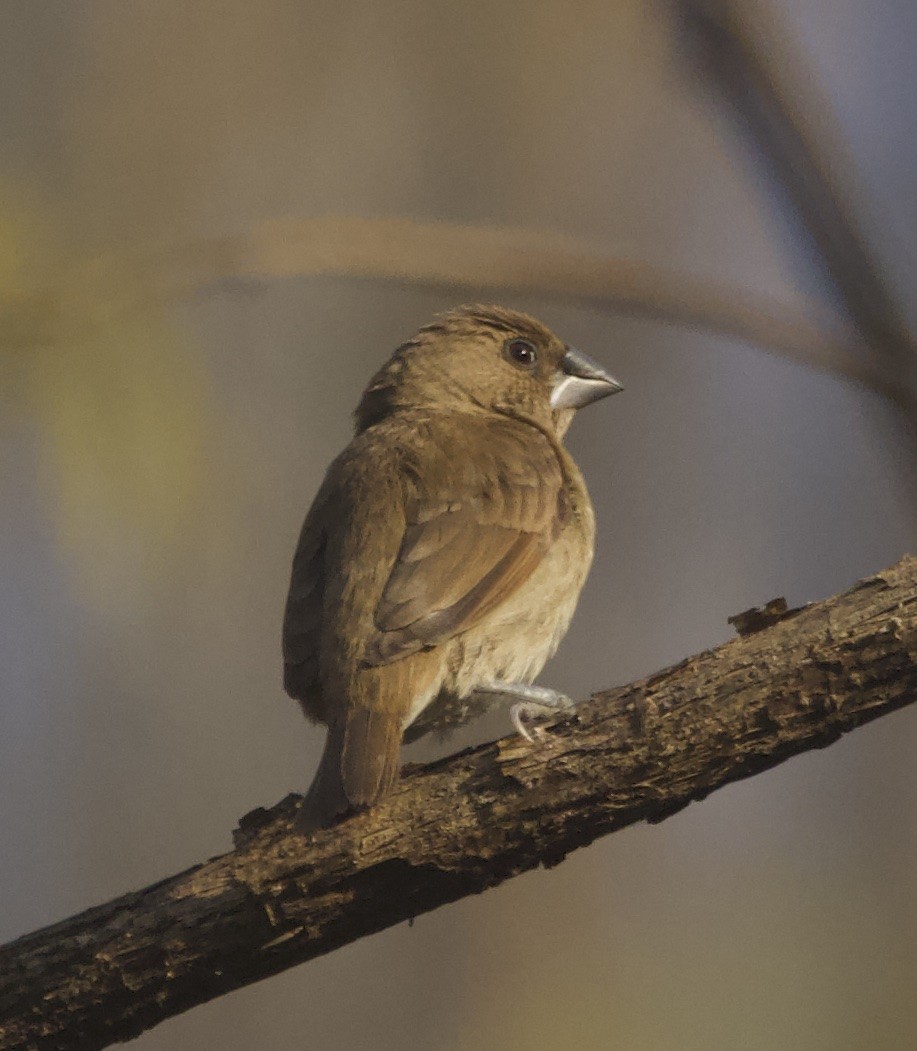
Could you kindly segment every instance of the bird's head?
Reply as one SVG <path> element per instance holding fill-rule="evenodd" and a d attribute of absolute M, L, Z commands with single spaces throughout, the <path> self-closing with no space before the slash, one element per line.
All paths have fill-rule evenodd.
<path fill-rule="evenodd" d="M 494 412 L 533 421 L 563 437 L 576 409 L 623 389 L 617 381 L 588 356 L 568 346 L 537 320 L 523 313 L 496 306 L 470 306 L 448 312 L 420 330 L 416 336 L 402 345 L 370 382 L 355 413 L 358 431 L 365 429 L 395 411 L 420 408 L 466 412 Z"/>

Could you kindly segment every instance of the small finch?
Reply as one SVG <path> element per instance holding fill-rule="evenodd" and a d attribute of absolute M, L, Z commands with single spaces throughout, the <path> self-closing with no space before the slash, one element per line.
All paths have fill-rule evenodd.
<path fill-rule="evenodd" d="M 512 722 L 528 737 L 525 718 L 573 705 L 562 693 L 532 684 L 567 630 L 594 553 L 594 515 L 582 475 L 561 441 L 577 409 L 623 388 L 595 362 L 565 344 L 534 318 L 505 308 L 472 306 L 446 313 L 398 348 L 369 384 L 355 413 L 355 437 L 329 468 L 303 526 L 295 555 L 283 626 L 284 686 L 310 719 L 328 725 L 321 765 L 299 811 L 298 826 L 306 832 L 329 825 L 348 811 L 376 804 L 398 777 L 400 745 L 432 730 L 445 731 L 482 712 L 495 697 L 513 697 Z"/>

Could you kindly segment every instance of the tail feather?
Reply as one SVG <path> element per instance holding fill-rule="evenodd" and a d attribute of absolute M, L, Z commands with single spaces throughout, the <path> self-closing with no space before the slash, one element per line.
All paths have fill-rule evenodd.
<path fill-rule="evenodd" d="M 402 735 L 401 720 L 394 714 L 356 706 L 348 713 L 341 762 L 344 790 L 353 806 L 371 806 L 380 800 L 393 786 L 399 771 L 399 753 Z"/>
<path fill-rule="evenodd" d="M 314 779 L 303 800 L 295 821 L 296 826 L 301 832 L 310 833 L 333 824 L 335 820 L 349 809 L 350 805 L 344 790 L 340 767 L 340 761 L 343 742 L 343 727 L 334 724 L 329 727 L 322 756 Z"/>
<path fill-rule="evenodd" d="M 303 832 L 310 833 L 329 826 L 351 809 L 371 806 L 380 800 L 391 788 L 397 779 L 399 771 L 399 754 L 402 734 L 400 721 L 396 716 L 355 706 L 346 716 L 329 727 L 322 757 L 315 778 L 304 799 L 296 819 L 296 825 Z"/>

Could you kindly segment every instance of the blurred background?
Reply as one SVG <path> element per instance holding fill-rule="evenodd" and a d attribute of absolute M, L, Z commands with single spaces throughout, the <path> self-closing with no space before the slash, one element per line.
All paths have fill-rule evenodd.
<path fill-rule="evenodd" d="M 280 689 L 279 626 L 296 534 L 325 467 L 346 442 L 361 387 L 393 348 L 438 311 L 471 299 L 527 309 L 612 370 L 627 392 L 580 415 L 568 439 L 593 492 L 599 523 L 596 563 L 570 634 L 542 680 L 578 696 L 649 673 L 730 636 L 726 616 L 783 594 L 792 605 L 825 597 L 916 550 L 913 352 L 917 273 L 917 111 L 913 52 L 917 15 L 913 0 L 775 0 L 743 3 L 614 0 L 420 2 L 89 0 L 76 4 L 6 0 L 0 8 L 0 937 L 4 941 L 227 850 L 239 816 L 309 784 L 322 741 Z M 521 1049 L 912 1049 L 917 1021 L 917 711 L 905 711 L 721 793 L 659 825 L 615 833 L 550 871 L 530 874 L 170 1020 L 137 1041 L 138 1049 Z M 493 713 L 444 750 L 507 733 L 506 713 Z"/>

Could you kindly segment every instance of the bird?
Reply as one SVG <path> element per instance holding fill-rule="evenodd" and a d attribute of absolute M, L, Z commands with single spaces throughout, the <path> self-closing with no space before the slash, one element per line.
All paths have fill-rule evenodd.
<path fill-rule="evenodd" d="M 367 385 L 354 414 L 354 437 L 329 467 L 304 521 L 295 552 L 282 626 L 283 686 L 311 721 L 326 725 L 327 735 L 318 770 L 296 816 L 296 828 L 309 835 L 383 799 L 398 779 L 400 746 L 430 732 L 447 733 L 506 697 L 514 701 L 510 715 L 517 730 L 532 741 L 527 724 L 535 717 L 573 707 L 566 694 L 533 683 L 567 631 L 594 555 L 595 517 L 583 476 L 562 441 L 576 410 L 624 388 L 595 361 L 563 342 L 535 317 L 502 306 L 472 305 L 445 312 L 400 345 Z"/>

